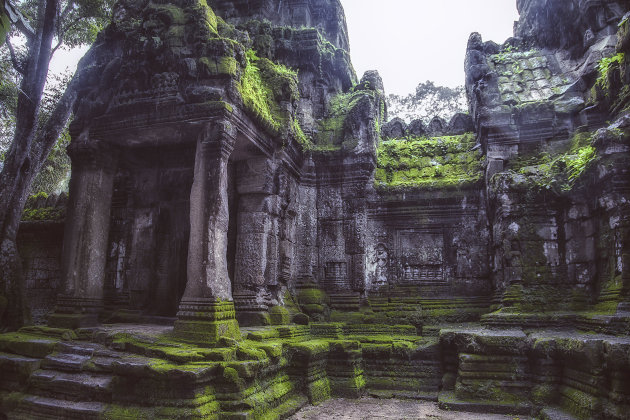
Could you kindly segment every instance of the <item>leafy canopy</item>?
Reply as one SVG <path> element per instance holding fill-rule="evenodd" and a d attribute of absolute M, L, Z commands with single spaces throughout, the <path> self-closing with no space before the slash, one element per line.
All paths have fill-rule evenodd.
<path fill-rule="evenodd" d="M 388 117 L 391 119 L 397 117 L 407 121 L 418 119 L 424 120 L 426 122 L 436 116 L 449 120 L 455 113 L 467 111 L 467 103 L 465 93 L 463 86 L 453 88 L 435 85 L 433 81 L 428 81 L 418 84 L 415 92 L 405 96 L 390 94 L 387 99 L 388 107 Z"/>
<path fill-rule="evenodd" d="M 26 62 L 29 52 L 30 41 L 34 41 L 38 28 L 43 24 L 40 20 L 41 0 L 0 0 L 0 12 L 5 12 L 4 5 L 10 5 L 13 12 L 13 19 L 3 19 L 6 14 L 0 13 L 0 25 L 8 21 L 8 26 L 0 26 L 0 36 L 5 30 L 7 42 L 3 44 L 5 36 L 0 41 L 0 73 L 0 168 L 11 143 L 15 129 L 18 92 L 26 67 Z M 61 0 L 57 11 L 58 19 L 50 58 L 60 49 L 68 50 L 93 43 L 98 33 L 109 23 L 114 0 Z M 65 151 L 69 137 L 66 129 L 62 133 L 38 176 L 33 183 L 33 190 L 52 192 L 61 188 L 69 173 L 70 163 Z M 70 74 L 48 74 L 38 118 L 38 130 L 41 131 L 64 93 L 71 78 Z"/>

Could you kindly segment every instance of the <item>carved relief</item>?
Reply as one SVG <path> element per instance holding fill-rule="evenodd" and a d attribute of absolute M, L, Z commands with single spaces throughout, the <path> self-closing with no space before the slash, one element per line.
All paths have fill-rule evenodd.
<path fill-rule="evenodd" d="M 397 257 L 400 269 L 399 274 L 399 280 L 400 284 L 415 285 L 431 284 L 438 282 L 445 282 L 443 265 L 444 241 L 442 233 L 431 233 L 412 231 L 398 231 L 398 241 Z"/>
<path fill-rule="evenodd" d="M 375 290 L 387 285 L 388 285 L 388 273 L 389 253 L 387 248 L 383 243 L 379 243 L 376 248 L 374 254 L 372 263 L 375 265 L 375 274 L 371 286 L 372 289 Z"/>

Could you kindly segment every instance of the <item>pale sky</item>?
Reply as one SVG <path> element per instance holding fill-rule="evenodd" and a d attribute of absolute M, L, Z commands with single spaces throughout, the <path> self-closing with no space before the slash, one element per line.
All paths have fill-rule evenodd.
<path fill-rule="evenodd" d="M 383 79 L 386 92 L 403 95 L 413 92 L 418 83 L 431 80 L 440 85 L 455 87 L 464 83 L 464 61 L 467 41 L 471 32 L 481 32 L 484 41 L 492 40 L 500 44 L 512 35 L 514 21 L 518 19 L 515 0 L 341 0 L 345 10 L 350 39 L 351 57 L 359 79 L 366 70 L 377 69 Z M 67 67 L 74 71 L 77 61 L 87 49 L 87 47 L 71 51 L 58 51 L 50 67 L 53 72 L 63 71 Z"/>
<path fill-rule="evenodd" d="M 453 87 L 464 84 L 464 63 L 467 41 L 471 32 L 480 32 L 484 41 L 492 40 L 500 44 L 513 35 L 513 24 L 518 18 L 515 0 L 341 0 L 345 10 L 350 40 L 351 56 L 358 78 L 367 70 L 378 70 L 383 79 L 386 93 L 405 94 L 412 93 L 420 82 L 431 80 L 440 85 Z"/>

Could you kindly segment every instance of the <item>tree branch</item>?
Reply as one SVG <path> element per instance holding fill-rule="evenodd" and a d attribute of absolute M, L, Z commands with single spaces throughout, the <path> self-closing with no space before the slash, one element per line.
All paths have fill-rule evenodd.
<path fill-rule="evenodd" d="M 10 20 L 16 27 L 26 38 L 30 40 L 36 35 L 34 30 L 31 27 L 26 19 L 22 14 L 15 6 L 11 1 L 5 1 L 5 10 Z"/>
<path fill-rule="evenodd" d="M 68 31 L 81 23 L 82 19 L 78 18 L 71 22 L 62 29 L 61 26 L 63 22 L 59 21 L 59 25 L 57 33 L 58 42 L 51 50 L 50 56 L 49 60 L 51 60 L 54 54 L 63 44 L 64 40 L 64 36 Z"/>
<path fill-rule="evenodd" d="M 25 70 L 18 60 L 13 47 L 10 41 L 10 37 L 7 35 L 6 39 L 6 43 L 8 47 L 10 54 L 12 64 L 15 70 L 22 75 L 24 75 Z"/>
<path fill-rule="evenodd" d="M 43 127 L 37 134 L 32 147 L 30 155 L 35 171 L 38 173 L 65 127 L 69 119 L 78 95 L 79 78 L 80 66 L 77 70 L 68 84 L 62 96 L 55 106 L 52 113 L 45 123 Z"/>
<path fill-rule="evenodd" d="M 66 6 L 61 13 L 59 21 L 60 23 L 64 21 L 71 10 L 73 9 L 74 5 L 74 1 L 72 0 L 70 0 Z"/>
<path fill-rule="evenodd" d="M 58 41 L 57 43 L 51 50 L 49 61 L 53 59 L 52 58 L 55 52 L 60 48 L 63 43 L 63 39 L 62 34 L 59 34 L 58 37 Z"/>

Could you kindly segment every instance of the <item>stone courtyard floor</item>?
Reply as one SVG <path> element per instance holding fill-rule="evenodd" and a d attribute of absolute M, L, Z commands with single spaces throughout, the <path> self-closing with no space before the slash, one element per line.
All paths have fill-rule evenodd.
<path fill-rule="evenodd" d="M 435 402 L 388 399 L 362 398 L 358 400 L 346 399 L 330 399 L 317 406 L 306 406 L 288 420 L 344 420 L 401 419 L 452 420 L 526 420 L 530 418 L 525 416 L 486 414 L 440 410 Z"/>

